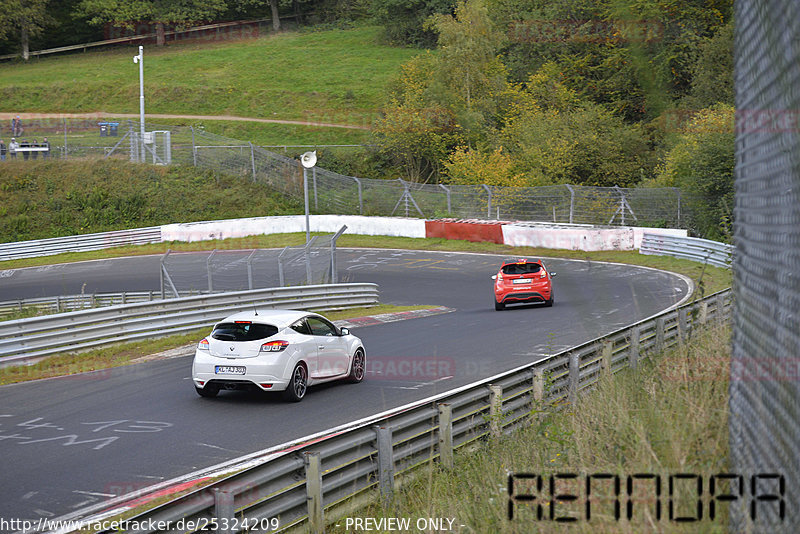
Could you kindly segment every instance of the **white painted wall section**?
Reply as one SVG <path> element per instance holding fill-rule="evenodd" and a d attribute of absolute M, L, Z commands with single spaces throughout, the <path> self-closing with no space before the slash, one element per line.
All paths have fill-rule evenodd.
<path fill-rule="evenodd" d="M 590 251 L 617 250 L 633 250 L 634 237 L 632 229 L 627 227 L 606 229 L 586 228 L 551 228 L 508 225 L 504 225 L 502 229 L 505 244 L 513 246 L 524 246 L 554 249 L 560 249 Z"/>
<path fill-rule="evenodd" d="M 262 235 L 305 232 L 305 216 L 277 216 L 216 221 L 170 224 L 161 226 L 161 237 L 164 242 L 172 241 L 191 242 L 215 239 L 223 239 Z M 347 225 L 346 234 L 395 236 L 425 238 L 425 221 L 419 219 L 332 215 L 311 215 L 309 223 L 311 232 L 334 233 L 340 229 L 342 225 Z"/>

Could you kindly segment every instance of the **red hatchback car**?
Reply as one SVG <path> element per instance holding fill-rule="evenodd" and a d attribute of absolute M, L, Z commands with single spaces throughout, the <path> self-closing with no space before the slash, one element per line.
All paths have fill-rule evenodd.
<path fill-rule="evenodd" d="M 508 259 L 503 261 L 498 273 L 491 278 L 495 281 L 494 288 L 495 310 L 503 310 L 507 304 L 518 303 L 531 303 L 542 302 L 547 306 L 553 306 L 554 298 L 551 277 L 557 276 L 555 272 L 549 272 L 541 260 L 517 259 Z"/>

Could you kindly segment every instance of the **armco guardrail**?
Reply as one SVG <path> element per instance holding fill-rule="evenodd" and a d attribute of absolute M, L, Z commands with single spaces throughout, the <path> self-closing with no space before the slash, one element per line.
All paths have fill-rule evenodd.
<path fill-rule="evenodd" d="M 161 227 L 148 227 L 138 229 L 124 230 L 27 241 L 0 244 L 0 261 L 58 254 L 70 252 L 80 252 L 96 250 L 128 245 L 140 245 L 161 242 Z"/>
<path fill-rule="evenodd" d="M 352 506 L 342 501 L 376 489 L 386 496 L 391 494 L 395 478 L 436 457 L 446 466 L 452 466 L 454 449 L 491 434 L 507 433 L 529 422 L 530 415 L 542 404 L 575 399 L 580 392 L 591 388 L 605 375 L 636 366 L 648 353 L 676 345 L 701 323 L 730 318 L 732 293 L 729 289 L 660 314 L 540 361 L 366 420 L 327 432 L 330 437 L 323 439 L 304 438 L 260 453 L 263 462 L 132 518 L 127 526 L 138 525 L 140 530 L 127 528 L 127 532 L 157 532 L 146 527 L 171 522 L 173 532 L 185 532 L 192 528 L 176 529 L 179 520 L 184 519 L 183 525 L 226 524 L 232 527 L 225 532 L 238 532 L 249 526 L 255 531 L 273 530 L 276 519 L 282 529 L 307 521 L 312 532 L 322 532 L 325 522 L 332 522 L 352 510 Z M 103 503 L 104 514 L 108 514 L 109 504 Z"/>
<path fill-rule="evenodd" d="M 184 332 L 212 325 L 232 312 L 255 307 L 307 309 L 334 308 L 348 306 L 371 305 L 378 303 L 378 286 L 370 283 L 351 283 L 346 284 L 317 285 L 285 288 L 275 288 L 186 297 L 115 306 L 0 322 L 0 366 L 31 362 L 52 354 L 88 349 L 108 344 Z"/>
<path fill-rule="evenodd" d="M 704 239 L 685 237 L 678 237 L 663 235 L 656 235 L 644 233 L 639 253 L 647 255 L 664 255 L 687 259 L 724 268 L 730 268 L 734 246 Z"/>
<path fill-rule="evenodd" d="M 47 314 L 124 304 L 130 304 L 138 302 L 147 302 L 162 299 L 160 291 L 126 291 L 117 293 L 101 293 L 83 294 L 17 299 L 0 302 L 0 321 L 5 316 L 31 309 Z M 196 291 L 191 293 L 187 292 L 182 293 L 181 296 L 190 296 L 200 294 Z"/>

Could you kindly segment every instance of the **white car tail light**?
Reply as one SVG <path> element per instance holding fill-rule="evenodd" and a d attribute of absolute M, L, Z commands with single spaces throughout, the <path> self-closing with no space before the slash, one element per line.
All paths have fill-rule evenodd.
<path fill-rule="evenodd" d="M 198 343 L 197 349 L 200 350 L 208 351 L 209 349 L 209 343 L 206 337 Z"/>

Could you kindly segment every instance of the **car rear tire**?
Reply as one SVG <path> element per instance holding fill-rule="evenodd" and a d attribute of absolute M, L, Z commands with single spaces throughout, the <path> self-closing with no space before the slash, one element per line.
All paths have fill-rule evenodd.
<path fill-rule="evenodd" d="M 360 348 L 355 351 L 351 365 L 351 369 L 348 378 L 348 382 L 357 383 L 363 381 L 365 372 L 365 358 L 364 351 Z"/>
<path fill-rule="evenodd" d="M 214 386 L 207 386 L 203 388 L 195 386 L 196 391 L 199 396 L 206 398 L 211 398 L 216 397 L 219 392 L 219 388 Z"/>
<path fill-rule="evenodd" d="M 551 293 L 551 297 L 550 299 L 545 301 L 545 307 L 552 307 L 554 303 L 554 297 Z"/>
<path fill-rule="evenodd" d="M 505 304 L 500 302 L 495 301 L 494 306 L 495 304 L 495 309 L 496 311 L 500 311 L 505 309 Z"/>
<path fill-rule="evenodd" d="M 300 402 L 304 397 L 307 391 L 307 385 L 308 375 L 306 367 L 302 363 L 298 363 L 292 372 L 290 382 L 284 393 L 286 400 L 293 402 Z"/>

